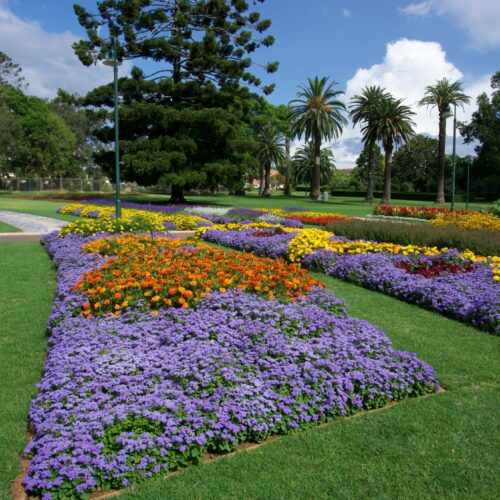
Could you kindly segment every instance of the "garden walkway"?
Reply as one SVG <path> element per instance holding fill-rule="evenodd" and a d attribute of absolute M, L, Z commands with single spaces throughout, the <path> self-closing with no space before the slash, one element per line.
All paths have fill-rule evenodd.
<path fill-rule="evenodd" d="M 0 233 L 0 241 L 4 242 L 9 241 L 37 241 L 41 235 L 60 229 L 69 222 L 41 216 L 10 211 L 0 211 L 0 221 L 21 229 L 22 233 Z"/>

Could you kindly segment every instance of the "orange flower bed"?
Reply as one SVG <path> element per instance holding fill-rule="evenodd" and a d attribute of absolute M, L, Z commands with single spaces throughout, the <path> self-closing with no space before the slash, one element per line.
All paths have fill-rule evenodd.
<path fill-rule="evenodd" d="M 160 308 L 169 307 L 188 308 L 214 291 L 224 293 L 229 289 L 234 288 L 287 302 L 303 296 L 315 286 L 324 287 L 323 283 L 305 275 L 307 271 L 280 259 L 275 260 L 238 252 L 218 249 L 202 243 L 192 244 L 182 240 L 130 235 L 114 238 L 110 237 L 96 240 L 83 246 L 84 251 L 98 253 L 109 258 L 103 266 L 84 274 L 73 289 L 83 291 L 88 300 L 81 307 L 81 312 L 84 316 L 106 313 L 118 314 L 132 306 L 152 310 L 155 315 Z"/>

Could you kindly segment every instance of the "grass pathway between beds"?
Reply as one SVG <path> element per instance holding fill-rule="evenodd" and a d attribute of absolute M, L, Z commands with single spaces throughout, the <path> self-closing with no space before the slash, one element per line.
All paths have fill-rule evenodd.
<path fill-rule="evenodd" d="M 462 497 L 495 498 L 500 485 L 497 475 L 499 442 L 498 423 L 500 364 L 499 338 L 377 293 L 321 275 L 316 275 L 349 304 L 351 314 L 379 325 L 389 336 L 397 348 L 415 352 L 434 367 L 447 392 L 430 397 L 403 401 L 388 409 L 334 422 L 329 425 L 278 439 L 255 449 L 182 471 L 166 480 L 139 484 L 122 496 L 129 499 L 261 498 L 457 498 Z M 7 498 L 9 486 L 18 472 L 19 458 L 26 432 L 26 419 L 29 403 L 41 374 L 45 345 L 45 324 L 53 297 L 54 274 L 45 251 L 35 244 L 2 244 L 0 248 L 0 280 L 1 322 L 0 376 L 4 386 L 0 394 L 0 498 Z"/>

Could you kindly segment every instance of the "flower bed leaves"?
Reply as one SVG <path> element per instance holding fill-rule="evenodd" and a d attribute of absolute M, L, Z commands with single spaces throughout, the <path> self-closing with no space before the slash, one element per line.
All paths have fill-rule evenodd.
<path fill-rule="evenodd" d="M 237 290 L 215 292 L 188 309 L 169 307 L 160 310 L 157 316 L 131 308 L 118 315 L 75 316 L 70 313 L 82 299 L 82 293 L 73 287 L 83 273 L 104 265 L 109 257 L 81 251 L 81 245 L 98 238 L 69 235 L 62 239 L 50 234 L 44 242 L 58 269 L 58 292 L 50 322 L 49 351 L 44 375 L 30 413 L 35 436 L 26 450 L 31 459 L 24 483 L 29 494 L 53 498 L 83 497 L 95 489 L 118 488 L 199 461 L 205 451 L 222 452 L 232 450 L 242 441 L 258 442 L 273 434 L 283 434 L 359 410 L 379 407 L 390 401 L 435 391 L 437 384 L 432 368 L 412 354 L 396 351 L 383 333 L 369 323 L 347 317 L 344 304 L 329 291 L 313 288 L 307 295 L 287 304 Z M 108 240 L 106 248 L 114 247 Z"/>

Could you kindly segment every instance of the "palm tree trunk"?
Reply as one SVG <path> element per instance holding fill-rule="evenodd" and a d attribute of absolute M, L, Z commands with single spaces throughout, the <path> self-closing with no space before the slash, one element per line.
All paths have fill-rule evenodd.
<path fill-rule="evenodd" d="M 392 160 L 393 146 L 392 142 L 388 144 L 384 144 L 385 156 L 384 181 L 384 191 L 381 203 L 383 205 L 390 205 L 391 201 L 391 187 L 392 165 Z"/>
<path fill-rule="evenodd" d="M 374 148 L 374 144 L 371 144 L 368 151 L 368 180 L 366 200 L 371 204 L 373 200 L 373 166 Z"/>
<path fill-rule="evenodd" d="M 438 169 L 438 185 L 436 203 L 440 204 L 445 203 L 444 187 L 446 158 L 445 155 L 446 127 L 446 120 L 445 113 L 440 111 L 439 118 L 439 146 Z"/>
<path fill-rule="evenodd" d="M 262 195 L 264 184 L 264 169 L 262 165 L 259 165 L 259 196 Z"/>
<path fill-rule="evenodd" d="M 320 132 L 316 132 L 314 140 L 315 155 L 313 172 L 312 173 L 311 192 L 310 197 L 314 200 L 318 200 L 320 196 L 320 187 L 321 169 L 320 162 L 321 140 Z"/>
<path fill-rule="evenodd" d="M 266 161 L 265 165 L 264 176 L 264 189 L 261 195 L 263 197 L 270 197 L 271 195 L 270 182 L 270 177 L 271 163 Z"/>
<path fill-rule="evenodd" d="M 291 189 L 290 170 L 291 158 L 290 151 L 291 141 L 289 136 L 287 135 L 285 139 L 285 155 L 286 159 L 285 170 L 285 177 L 284 196 L 291 196 Z"/>

